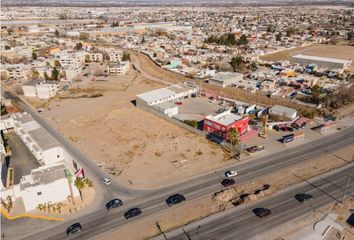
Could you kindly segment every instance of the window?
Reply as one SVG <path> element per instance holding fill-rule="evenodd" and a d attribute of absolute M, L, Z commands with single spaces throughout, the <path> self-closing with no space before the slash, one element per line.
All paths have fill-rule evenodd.
<path fill-rule="evenodd" d="M 43 195 L 42 194 L 42 192 L 37 192 L 37 196 Z"/>

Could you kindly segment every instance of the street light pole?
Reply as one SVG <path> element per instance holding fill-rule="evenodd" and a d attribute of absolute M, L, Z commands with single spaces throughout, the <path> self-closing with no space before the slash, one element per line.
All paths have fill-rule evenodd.
<path fill-rule="evenodd" d="M 343 195 L 341 203 L 343 204 L 344 203 L 347 190 L 347 188 L 348 188 L 351 176 L 352 175 L 348 175 L 347 181 L 346 184 Z"/>

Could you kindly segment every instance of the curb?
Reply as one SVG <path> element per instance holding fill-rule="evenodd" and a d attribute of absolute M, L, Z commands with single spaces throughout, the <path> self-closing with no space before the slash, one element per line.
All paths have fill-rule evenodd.
<path fill-rule="evenodd" d="M 26 214 L 22 214 L 14 216 L 11 216 L 5 211 L 1 208 L 0 209 L 0 214 L 4 216 L 6 219 L 11 221 L 14 220 L 21 218 L 28 218 L 37 219 L 53 221 L 64 221 L 64 218 L 51 217 L 47 216 L 37 215 Z"/>

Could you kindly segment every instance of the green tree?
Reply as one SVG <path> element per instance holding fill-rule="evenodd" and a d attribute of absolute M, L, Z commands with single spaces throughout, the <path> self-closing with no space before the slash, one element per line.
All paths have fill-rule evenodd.
<path fill-rule="evenodd" d="M 130 61 L 130 54 L 126 52 L 124 52 L 122 57 L 122 61 Z"/>
<path fill-rule="evenodd" d="M 244 62 L 243 59 L 244 58 L 240 55 L 236 55 L 238 56 L 233 57 L 230 64 L 231 64 L 232 67 L 235 72 L 240 70 L 240 69 Z"/>
<path fill-rule="evenodd" d="M 142 38 L 141 43 L 145 43 L 145 36 L 143 34 Z"/>
<path fill-rule="evenodd" d="M 243 34 L 240 38 L 238 42 L 239 45 L 244 45 L 248 44 L 248 40 L 246 35 Z"/>
<path fill-rule="evenodd" d="M 32 55 L 32 59 L 35 60 L 36 60 L 38 56 L 37 55 L 36 51 L 34 50 L 33 49 Z"/>
<path fill-rule="evenodd" d="M 7 114 L 7 110 L 5 105 L 3 104 L 1 104 L 1 116 L 6 115 Z"/>
<path fill-rule="evenodd" d="M 81 42 L 80 42 L 76 44 L 75 47 L 76 50 L 81 50 L 83 46 Z"/>
<path fill-rule="evenodd" d="M 280 31 L 276 36 L 276 41 L 281 41 L 282 34 Z"/>
<path fill-rule="evenodd" d="M 316 85 L 311 88 L 312 96 L 312 100 L 315 104 L 319 104 L 320 100 L 321 91 L 321 87 L 318 85 Z"/>
<path fill-rule="evenodd" d="M 288 37 L 289 37 L 295 34 L 295 30 L 293 28 L 289 28 L 288 30 L 287 28 L 286 35 Z"/>
<path fill-rule="evenodd" d="M 230 128 L 228 132 L 228 139 L 231 144 L 235 146 L 239 144 L 239 134 L 237 130 L 238 129 L 232 128 Z"/>
<path fill-rule="evenodd" d="M 354 39 L 354 32 L 353 31 L 349 31 L 347 34 L 347 39 L 350 40 Z"/>
<path fill-rule="evenodd" d="M 10 46 L 6 45 L 5 46 L 5 50 L 10 50 L 12 48 Z"/>
<path fill-rule="evenodd" d="M 258 67 L 256 62 L 254 61 L 253 61 L 250 66 L 251 71 L 256 71 Z"/>
<path fill-rule="evenodd" d="M 267 28 L 267 33 L 269 33 L 273 32 L 273 28 L 270 24 Z"/>
<path fill-rule="evenodd" d="M 83 178 L 77 178 L 74 183 L 75 187 L 79 190 L 81 200 L 83 200 L 82 191 L 86 186 L 85 181 Z"/>
<path fill-rule="evenodd" d="M 60 36 L 60 34 L 58 30 L 55 30 L 55 36 L 58 37 Z"/>
<path fill-rule="evenodd" d="M 53 67 L 52 72 L 51 78 L 54 80 L 58 80 L 59 78 L 59 71 L 55 68 L 57 67 Z"/>
<path fill-rule="evenodd" d="M 39 72 L 35 70 L 33 70 L 32 73 L 32 78 L 37 79 L 39 76 Z"/>

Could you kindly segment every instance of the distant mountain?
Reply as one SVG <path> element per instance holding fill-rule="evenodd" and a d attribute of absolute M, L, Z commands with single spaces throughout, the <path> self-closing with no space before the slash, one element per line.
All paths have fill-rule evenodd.
<path fill-rule="evenodd" d="M 115 5 L 120 6 L 159 5 L 226 5 L 306 5 L 317 4 L 322 5 L 328 4 L 333 5 L 346 4 L 352 5 L 354 4 L 354 0 L 288 0 L 221 0 L 216 1 L 214 0 L 2 0 L 1 5 L 4 6 L 24 5 L 43 6 L 63 6 L 67 5 L 74 6 L 113 6 Z"/>

